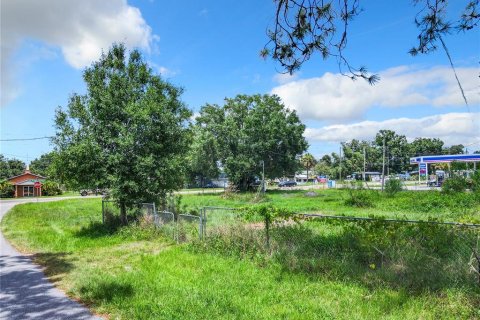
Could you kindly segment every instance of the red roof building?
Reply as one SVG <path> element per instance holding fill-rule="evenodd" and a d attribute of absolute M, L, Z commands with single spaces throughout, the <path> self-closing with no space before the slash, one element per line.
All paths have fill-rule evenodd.
<path fill-rule="evenodd" d="M 41 188 L 35 188 L 34 186 L 35 182 L 39 182 L 43 183 L 46 178 L 42 176 L 35 174 L 31 173 L 27 165 L 27 167 L 23 174 L 9 178 L 7 181 L 14 185 L 15 189 L 15 197 L 32 197 L 41 196 L 42 192 Z"/>

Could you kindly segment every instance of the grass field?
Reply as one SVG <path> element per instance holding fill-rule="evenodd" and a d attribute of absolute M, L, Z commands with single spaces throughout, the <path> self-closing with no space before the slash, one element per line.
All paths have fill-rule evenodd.
<path fill-rule="evenodd" d="M 477 194 L 455 194 L 447 196 L 437 191 L 404 191 L 391 198 L 385 196 L 377 191 L 369 190 L 363 190 L 372 201 L 372 206 L 364 207 L 346 206 L 345 202 L 350 196 L 348 190 L 336 189 L 326 189 L 324 190 L 292 190 L 288 191 L 278 190 L 270 190 L 264 198 L 256 199 L 255 194 L 247 193 L 226 196 L 222 194 L 188 195 L 182 195 L 182 203 L 189 208 L 200 208 L 206 206 L 220 206 L 236 208 L 257 203 L 270 203 L 276 206 L 286 208 L 299 213 L 311 212 L 333 215 L 364 216 L 378 216 L 402 219 L 419 219 L 426 220 L 430 218 L 445 220 L 467 222 L 480 222 L 480 200 Z"/>
<path fill-rule="evenodd" d="M 177 245 L 147 228 L 128 227 L 112 232 L 100 225 L 101 199 L 76 199 L 49 203 L 34 203 L 17 206 L 2 220 L 2 229 L 7 238 L 22 251 L 34 253 L 36 261 L 46 267 L 45 272 L 53 281 L 70 295 L 84 302 L 99 314 L 109 314 L 112 318 L 131 319 L 207 319 L 441 319 L 480 318 L 480 296 L 460 287 L 454 286 L 412 293 L 408 289 L 389 285 L 370 286 L 360 279 L 326 277 L 320 273 L 311 274 L 291 272 L 274 263 L 259 263 L 255 260 L 194 250 L 188 245 Z M 322 205 L 314 203 L 321 198 L 296 199 L 301 192 L 271 193 L 269 200 L 284 205 L 290 199 L 295 199 L 288 204 L 299 210 L 311 211 L 340 208 L 341 195 L 334 191 L 324 195 L 337 200 Z M 250 200 L 246 194 L 230 200 L 210 195 L 206 196 L 184 196 L 184 202 L 190 205 L 218 205 L 239 206 Z M 380 212 L 383 205 L 374 209 L 351 211 L 357 213 Z"/>

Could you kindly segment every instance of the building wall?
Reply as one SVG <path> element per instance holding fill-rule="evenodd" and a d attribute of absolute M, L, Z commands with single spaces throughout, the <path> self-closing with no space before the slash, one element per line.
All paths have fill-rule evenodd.
<path fill-rule="evenodd" d="M 8 180 L 10 183 L 15 184 L 22 182 L 26 180 L 44 180 L 41 177 L 30 173 L 26 173 L 19 176 L 12 178 Z"/>
<path fill-rule="evenodd" d="M 42 177 L 28 172 L 25 173 L 19 176 L 7 180 L 15 186 L 15 197 L 23 197 L 24 195 L 23 190 L 23 186 L 19 185 L 16 185 L 17 183 L 21 183 L 25 181 L 26 180 L 32 180 L 36 181 L 38 180 L 42 181 L 45 179 Z M 34 196 L 40 196 L 41 194 L 41 189 L 35 189 L 34 187 Z M 32 182 L 31 185 L 32 187 L 34 182 Z"/>
<path fill-rule="evenodd" d="M 24 191 L 23 185 L 16 185 L 15 188 L 15 197 L 23 197 L 25 196 L 23 191 Z M 36 197 L 41 196 L 41 188 L 37 189 L 38 188 L 33 188 L 33 196 Z M 33 184 L 30 186 L 33 187 Z"/>

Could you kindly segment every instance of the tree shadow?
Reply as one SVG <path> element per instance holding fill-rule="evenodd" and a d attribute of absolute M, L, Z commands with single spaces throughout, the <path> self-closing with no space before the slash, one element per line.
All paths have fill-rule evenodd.
<path fill-rule="evenodd" d="M 0 319 L 32 319 L 36 318 L 45 319 L 97 319 L 83 306 L 69 299 L 59 290 L 54 287 L 52 283 L 45 278 L 44 273 L 37 265 L 33 264 L 31 259 L 26 256 L 0 256 L 2 267 L 0 275 L 1 290 L 0 309 Z M 58 268 L 53 268 L 52 272 L 64 271 L 72 267 L 69 263 L 65 261 L 67 255 L 62 253 L 57 255 L 55 254 L 45 257 L 57 263 Z"/>
<path fill-rule="evenodd" d="M 37 253 L 33 255 L 33 260 L 38 264 L 44 267 L 43 272 L 48 277 L 50 281 L 55 282 L 60 279 L 56 276 L 66 273 L 70 272 L 74 267 L 73 260 L 70 253 L 59 252 L 57 253 Z"/>
<path fill-rule="evenodd" d="M 79 290 L 82 300 L 94 304 L 100 302 L 98 301 L 110 302 L 116 299 L 121 299 L 129 297 L 134 294 L 133 285 L 124 283 L 119 283 L 111 279 L 107 280 L 103 279 L 91 279 L 91 280 L 81 286 L 80 286 Z"/>
<path fill-rule="evenodd" d="M 79 230 L 74 233 L 75 238 L 76 237 L 94 239 L 96 239 L 110 236 L 116 232 L 121 228 L 121 224 L 119 223 L 104 224 L 100 222 L 92 222 L 88 225 L 83 227 Z"/>

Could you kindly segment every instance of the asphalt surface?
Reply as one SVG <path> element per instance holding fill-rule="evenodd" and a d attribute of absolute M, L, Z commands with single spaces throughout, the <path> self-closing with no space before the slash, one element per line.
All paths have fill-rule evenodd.
<path fill-rule="evenodd" d="M 46 278 L 40 267 L 32 262 L 29 256 L 24 255 L 15 250 L 7 241 L 0 230 L 0 319 L 10 320 L 19 319 L 40 319 L 44 320 L 55 319 L 102 319 L 92 315 L 90 311 L 84 306 L 68 298 L 63 292 L 56 288 Z M 38 202 L 43 202 L 67 199 L 67 197 L 58 198 L 4 200 L 0 201 L 0 221 L 7 212 L 16 205 L 20 203 L 40 201 Z"/>

